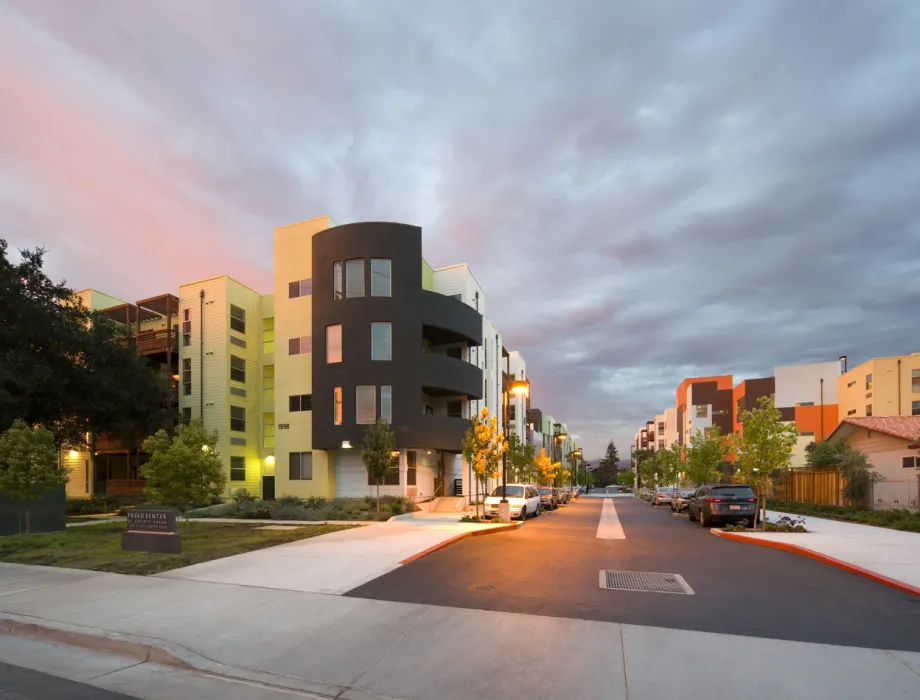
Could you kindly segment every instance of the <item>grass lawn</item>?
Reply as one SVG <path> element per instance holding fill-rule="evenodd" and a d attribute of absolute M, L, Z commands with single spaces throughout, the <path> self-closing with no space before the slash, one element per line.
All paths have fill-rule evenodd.
<path fill-rule="evenodd" d="M 351 528 L 347 525 L 305 525 L 294 530 L 259 530 L 257 524 L 215 523 L 191 523 L 189 531 L 183 522 L 180 528 L 182 535 L 182 554 L 161 554 L 125 551 L 121 550 L 121 534 L 125 529 L 125 523 L 109 523 L 69 529 L 64 532 L 34 535 L 19 535 L 0 538 L 0 561 L 23 564 L 52 566 L 139 575 L 149 575 L 233 555 Z"/>
<path fill-rule="evenodd" d="M 68 523 L 75 523 L 91 521 L 99 521 L 102 519 L 98 516 L 67 516 L 66 521 Z"/>

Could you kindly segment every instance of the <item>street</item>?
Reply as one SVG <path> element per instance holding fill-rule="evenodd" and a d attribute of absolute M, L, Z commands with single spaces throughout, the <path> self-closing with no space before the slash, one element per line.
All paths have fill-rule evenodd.
<path fill-rule="evenodd" d="M 9 664 L 0 661 L 0 700 L 134 700 L 133 696 L 124 695 L 89 685 Z"/>
<path fill-rule="evenodd" d="M 584 498 L 527 522 L 521 530 L 484 537 L 471 538 L 398 569 L 347 593 L 351 597 L 611 622 L 860 647 L 920 651 L 920 599 L 798 555 L 719 539 L 684 516 L 673 516 L 667 506 L 657 508 L 630 498 L 612 499 L 626 539 L 598 539 L 596 535 L 604 498 Z M 680 574 L 694 591 L 693 596 L 602 590 L 598 585 L 598 571 L 604 569 Z"/>

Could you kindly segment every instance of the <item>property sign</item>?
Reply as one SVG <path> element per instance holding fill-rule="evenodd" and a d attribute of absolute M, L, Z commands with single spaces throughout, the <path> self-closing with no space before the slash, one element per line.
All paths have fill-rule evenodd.
<path fill-rule="evenodd" d="M 151 509 L 149 510 L 129 510 L 127 516 L 126 531 L 122 532 L 121 540 L 123 550 L 170 554 L 176 554 L 181 552 L 181 537 L 176 531 L 176 514 L 173 510 L 161 509 Z"/>
<path fill-rule="evenodd" d="M 129 510 L 127 514 L 127 530 L 134 532 L 176 533 L 176 515 L 175 511 L 162 509 L 164 510 Z"/>

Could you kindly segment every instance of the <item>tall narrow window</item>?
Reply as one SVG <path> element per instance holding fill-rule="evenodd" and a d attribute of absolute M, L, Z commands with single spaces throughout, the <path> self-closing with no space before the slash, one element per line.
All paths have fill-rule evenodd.
<path fill-rule="evenodd" d="M 865 415 L 870 418 L 873 414 L 872 409 L 872 404 L 870 404 L 865 406 Z"/>
<path fill-rule="evenodd" d="M 353 259 L 345 261 L 345 294 L 346 298 L 350 298 L 365 297 L 364 259 Z"/>
<path fill-rule="evenodd" d="M 912 393 L 920 393 L 920 369 L 912 369 L 911 382 L 911 389 Z"/>
<path fill-rule="evenodd" d="M 371 279 L 371 296 L 378 297 L 391 297 L 391 259 L 372 258 L 370 263 Z"/>
<path fill-rule="evenodd" d="M 342 425 L 343 413 L 343 396 L 342 387 L 334 387 L 334 425 Z"/>
<path fill-rule="evenodd" d="M 409 450 L 407 453 L 407 486 L 417 486 L 417 452 L 413 450 Z"/>
<path fill-rule="evenodd" d="M 263 401 L 270 403 L 274 403 L 275 374 L 274 369 L 274 365 L 263 366 L 262 378 L 263 396 Z"/>
<path fill-rule="evenodd" d="M 360 385 L 356 387 L 356 424 L 371 424 L 375 422 L 377 417 L 376 412 L 376 386 Z"/>
<path fill-rule="evenodd" d="M 920 401 L 912 401 L 912 415 L 920 415 Z"/>
<path fill-rule="evenodd" d="M 245 310 L 232 304 L 230 307 L 230 328 L 235 331 L 245 334 L 246 330 L 246 314 Z"/>
<path fill-rule="evenodd" d="M 192 362 L 191 358 L 184 358 L 182 361 L 182 375 L 183 395 L 191 395 L 192 391 Z"/>
<path fill-rule="evenodd" d="M 275 445 L 275 413 L 263 413 L 263 449 L 268 450 L 273 450 Z"/>
<path fill-rule="evenodd" d="M 392 387 L 388 385 L 384 385 L 380 387 L 380 417 L 392 425 Z"/>
<path fill-rule="evenodd" d="M 187 347 L 191 345 L 191 330 L 190 309 L 184 309 L 183 312 L 182 328 L 183 346 Z"/>
<path fill-rule="evenodd" d="M 182 424 L 187 425 L 191 422 L 192 416 L 192 411 L 191 407 L 182 407 Z"/>
<path fill-rule="evenodd" d="M 341 324 L 326 326 L 326 345 L 327 363 L 337 363 L 342 362 L 343 347 L 342 346 L 342 328 Z"/>
<path fill-rule="evenodd" d="M 236 406 L 230 406 L 230 431 L 245 432 L 246 430 L 246 412 L 244 407 Z"/>
<path fill-rule="evenodd" d="M 230 459 L 230 481 L 246 481 L 246 472 L 245 457 L 237 456 L 232 456 Z"/>
<path fill-rule="evenodd" d="M 275 349 L 274 344 L 275 339 L 274 324 L 274 318 L 263 319 L 262 329 L 263 353 L 268 354 L 274 353 Z"/>
<path fill-rule="evenodd" d="M 343 264 L 341 261 L 333 262 L 334 297 L 335 300 L 342 299 L 344 295 Z"/>
<path fill-rule="evenodd" d="M 372 322 L 371 327 L 372 342 L 371 347 L 372 360 L 379 361 L 388 361 L 392 359 L 392 334 L 391 323 L 387 322 Z"/>
<path fill-rule="evenodd" d="M 871 373 L 866 375 L 865 380 L 865 390 L 868 391 L 872 390 L 873 386 L 873 377 Z"/>
<path fill-rule="evenodd" d="M 246 379 L 246 364 L 245 359 L 231 355 L 230 360 L 230 380 L 245 383 Z"/>

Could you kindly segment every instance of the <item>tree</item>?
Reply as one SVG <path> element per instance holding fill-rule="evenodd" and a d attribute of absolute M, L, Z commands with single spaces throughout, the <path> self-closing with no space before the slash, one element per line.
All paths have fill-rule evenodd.
<path fill-rule="evenodd" d="M 376 483 L 376 506 L 378 516 L 380 512 L 380 486 L 393 464 L 393 453 L 395 449 L 395 436 L 386 420 L 379 417 L 374 424 L 369 425 L 366 429 L 361 453 L 368 475 Z"/>
<path fill-rule="evenodd" d="M 654 458 L 654 451 L 650 449 L 645 449 L 638 452 L 634 453 L 635 466 L 638 472 L 642 484 L 644 485 L 644 475 L 645 473 L 642 469 L 642 463 L 647 460 Z"/>
<path fill-rule="evenodd" d="M 675 442 L 667 449 L 661 449 L 656 452 L 655 460 L 660 482 L 666 485 L 676 484 L 683 465 L 683 459 L 681 447 Z"/>
<path fill-rule="evenodd" d="M 609 468 L 615 471 L 619 460 L 618 451 L 612 439 L 608 444 L 604 457 L 601 461 L 600 466 Z"/>
<path fill-rule="evenodd" d="M 718 471 L 719 465 L 730 450 L 730 445 L 723 437 L 718 426 L 714 426 L 706 431 L 697 430 L 692 437 L 685 454 L 685 470 L 688 480 L 695 484 L 700 485 L 718 480 Z"/>
<path fill-rule="evenodd" d="M 162 428 L 144 441 L 143 448 L 151 457 L 140 471 L 146 482 L 145 493 L 158 503 L 176 508 L 184 515 L 188 524 L 188 511 L 222 495 L 227 479 L 220 457 L 216 450 L 218 432 L 205 430 L 200 419 L 195 417 L 188 425 L 180 425 L 175 435 L 171 436 Z"/>
<path fill-rule="evenodd" d="M 536 470 L 534 465 L 535 449 L 533 445 L 523 443 L 517 433 L 512 432 L 507 442 L 507 448 L 506 457 L 510 473 L 511 480 L 520 483 L 534 483 L 536 479 Z"/>
<path fill-rule="evenodd" d="M 31 532 L 29 504 L 42 498 L 49 493 L 67 483 L 69 471 L 60 464 L 53 434 L 45 428 L 33 428 L 21 420 L 15 420 L 12 426 L 0 436 L 0 492 L 13 501 L 21 504 L 26 534 Z"/>
<path fill-rule="evenodd" d="M 634 470 L 631 469 L 621 472 L 617 475 L 617 484 L 623 486 L 633 486 L 635 483 L 635 479 L 636 475 Z"/>
<path fill-rule="evenodd" d="M 557 487 L 563 487 L 568 486 L 570 482 L 571 472 L 568 470 L 563 468 L 561 462 L 555 462 L 553 465 L 555 472 L 555 481 L 554 485 Z"/>
<path fill-rule="evenodd" d="M 546 453 L 545 449 L 541 449 L 540 453 L 535 459 L 535 466 L 537 473 L 538 483 L 542 486 L 552 486 L 555 482 L 558 463 L 553 463 L 551 459 Z"/>
<path fill-rule="evenodd" d="M 773 401 L 769 396 L 759 397 L 756 409 L 743 412 L 741 421 L 743 428 L 741 436 L 737 441 L 738 453 L 736 463 L 738 475 L 746 481 L 760 487 L 761 495 L 761 522 L 765 524 L 766 514 L 766 488 L 769 480 L 776 471 L 789 467 L 792 453 L 798 440 L 798 430 L 794 424 L 783 424 L 781 411 L 776 408 Z"/>
<path fill-rule="evenodd" d="M 873 484 L 880 480 L 881 476 L 876 472 L 872 470 L 872 466 L 865 454 L 844 442 L 830 442 L 826 440 L 815 444 L 807 451 L 806 462 L 811 467 L 837 466 L 844 481 L 842 492 L 843 498 L 851 505 L 864 505 L 870 499 Z"/>
<path fill-rule="evenodd" d="M 658 481 L 657 460 L 656 456 L 654 452 L 650 452 L 638 461 L 639 467 L 639 472 L 643 485 L 653 488 L 657 485 Z"/>
<path fill-rule="evenodd" d="M 496 416 L 490 416 L 487 408 L 483 407 L 481 412 L 473 417 L 472 421 L 473 425 L 467 431 L 463 444 L 463 454 L 470 465 L 477 481 L 477 518 L 480 512 L 479 496 L 480 488 L 484 495 L 489 480 L 495 478 L 499 472 L 501 457 L 507 447 L 504 436 L 498 429 Z"/>

